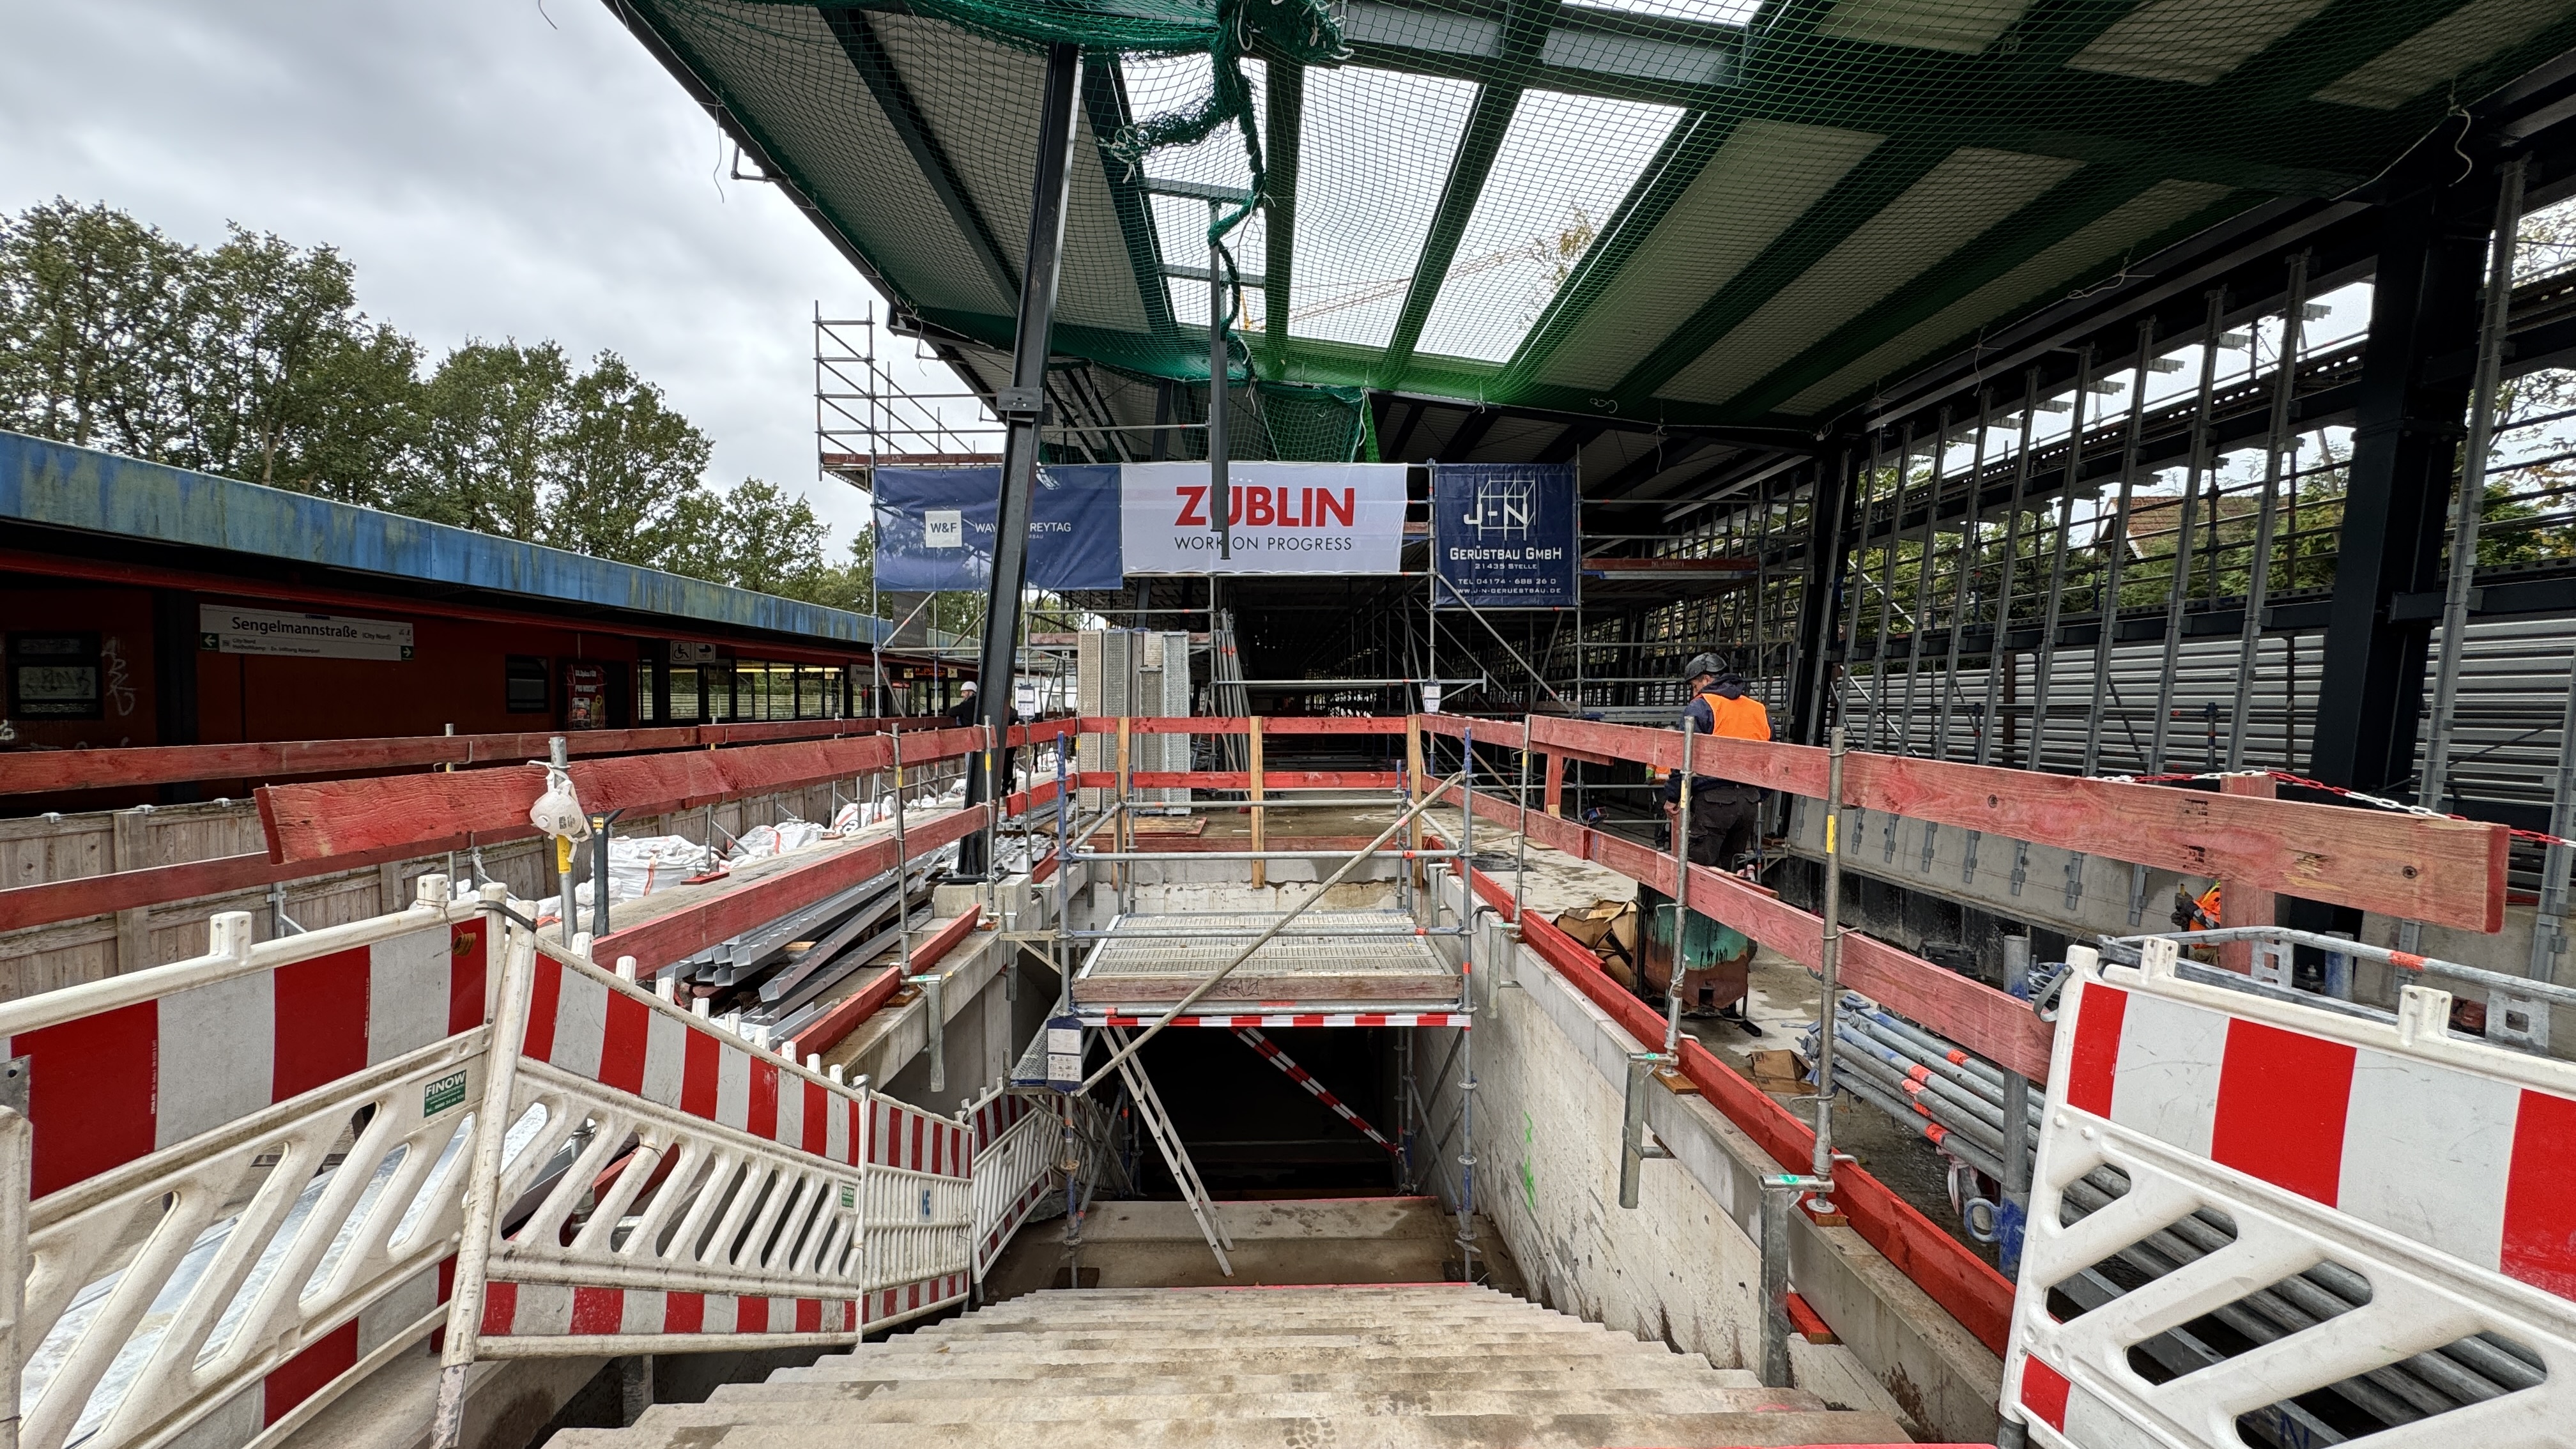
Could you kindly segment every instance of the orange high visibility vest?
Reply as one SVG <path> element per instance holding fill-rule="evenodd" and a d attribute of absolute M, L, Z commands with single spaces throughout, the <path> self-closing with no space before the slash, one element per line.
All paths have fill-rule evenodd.
<path fill-rule="evenodd" d="M 1759 700 L 1748 694 L 1732 699 L 1710 692 L 1699 697 L 1710 709 L 1713 735 L 1768 742 L 1772 739 L 1766 708 Z"/>

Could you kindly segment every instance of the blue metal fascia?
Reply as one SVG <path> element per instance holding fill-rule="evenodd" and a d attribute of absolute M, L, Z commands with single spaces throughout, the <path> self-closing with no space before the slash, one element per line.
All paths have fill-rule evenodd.
<path fill-rule="evenodd" d="M 890 628 L 885 620 L 319 498 L 0 430 L 0 519 L 512 594 L 536 600 L 622 609 L 697 624 L 713 624 L 855 646 L 877 643 Z"/>

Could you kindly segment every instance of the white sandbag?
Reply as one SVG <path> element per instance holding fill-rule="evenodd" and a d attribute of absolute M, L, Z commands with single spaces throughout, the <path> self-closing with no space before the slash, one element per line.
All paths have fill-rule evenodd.
<path fill-rule="evenodd" d="M 755 827 L 738 836 L 738 848 L 729 854 L 730 859 L 738 860 L 779 855 L 813 844 L 824 835 L 824 826 L 811 822 L 788 820 L 778 824 Z"/>

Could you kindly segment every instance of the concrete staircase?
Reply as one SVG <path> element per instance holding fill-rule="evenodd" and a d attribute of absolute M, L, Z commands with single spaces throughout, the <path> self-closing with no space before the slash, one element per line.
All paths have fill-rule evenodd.
<path fill-rule="evenodd" d="M 1750 1372 L 1726 1369 L 1478 1287 L 1434 1285 L 1216 1289 L 1042 1291 L 774 1375 L 765 1383 L 721 1387 L 706 1404 L 655 1406 L 630 1430 L 565 1430 L 550 1442 L 560 1449 L 935 1449 L 1127 1449 L 1131 1446 L 1349 1446 L 1353 1449 L 1513 1449 L 1906 1443 L 1908 1437 L 1884 1414 L 1832 1410 L 1809 1392 L 1760 1387 Z"/>

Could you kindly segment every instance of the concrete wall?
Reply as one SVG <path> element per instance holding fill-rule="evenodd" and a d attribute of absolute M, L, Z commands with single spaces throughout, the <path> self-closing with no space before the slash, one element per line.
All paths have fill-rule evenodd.
<path fill-rule="evenodd" d="M 1474 1031 L 1476 1204 L 1495 1223 L 1536 1293 L 1553 1307 L 1705 1355 L 1720 1367 L 1759 1367 L 1759 1178 L 1783 1169 L 1698 1095 L 1652 1091 L 1647 1125 L 1674 1158 L 1644 1164 L 1637 1210 L 1617 1207 L 1618 1150 L 1627 1056 L 1640 1045 L 1488 915 L 1475 937 L 1478 1024 Z M 1897 1413 L 1920 1438 L 1991 1443 L 1997 1423 L 2001 1362 L 1852 1229 L 1819 1227 L 1800 1216 L 1790 1245 L 1792 1283 L 1843 1341 L 1843 1352 L 1792 1343 L 1798 1383 L 1838 1404 Z M 1453 1080 L 1425 1085 L 1435 1129 L 1452 1117 L 1460 1094 Z M 1436 1065 L 1456 1033 L 1426 1031 L 1423 1056 Z M 1438 1190 L 1450 1190 L 1435 1172 L 1426 1179 Z"/>

